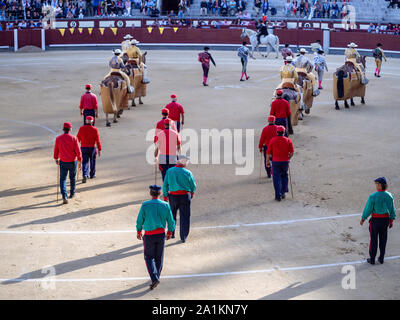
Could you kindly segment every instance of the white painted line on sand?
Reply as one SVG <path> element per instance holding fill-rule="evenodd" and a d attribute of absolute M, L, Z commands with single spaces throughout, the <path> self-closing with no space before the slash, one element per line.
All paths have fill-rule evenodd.
<path fill-rule="evenodd" d="M 309 218 L 275 221 L 255 223 L 240 223 L 236 224 L 215 226 L 194 227 L 190 228 L 193 230 L 216 229 L 230 228 L 251 227 L 260 226 L 277 225 L 294 224 L 292 223 L 306 222 L 326 220 L 344 218 L 358 216 L 362 213 L 355 213 L 357 214 L 352 214 L 332 216 L 325 217 Z M 44 235 L 77 234 L 102 234 L 125 233 L 136 233 L 136 230 L 128 230 L 109 230 L 77 231 L 34 231 L 30 230 L 22 231 L 0 230 L 0 234 L 22 234 L 40 235 Z"/>
<path fill-rule="evenodd" d="M 268 273 L 278 271 L 295 271 L 326 268 L 348 265 L 364 264 L 367 260 L 359 260 L 357 261 L 340 262 L 334 263 L 304 266 L 290 267 L 284 267 L 274 266 L 274 268 L 253 270 L 233 271 L 223 272 L 190 274 L 168 275 L 161 276 L 161 279 L 180 279 L 187 278 L 210 277 L 254 274 L 259 273 Z M 86 278 L 74 279 L 50 277 L 44 277 L 42 278 L 31 279 L 27 278 L 0 279 L 1 282 L 41 282 L 45 281 L 64 282 L 94 282 L 117 281 L 133 281 L 148 280 L 150 277 L 129 277 L 107 278 Z M 395 260 L 400 258 L 400 256 L 392 256 L 385 258 L 385 261 Z"/>
<path fill-rule="evenodd" d="M 35 123 L 18 120 L 6 119 L 0 119 L 0 121 L 4 121 L 11 122 L 19 123 L 34 126 L 39 127 L 48 131 L 54 135 L 56 136 L 57 134 L 57 132 L 52 129 L 49 128 L 43 125 L 42 125 Z"/>

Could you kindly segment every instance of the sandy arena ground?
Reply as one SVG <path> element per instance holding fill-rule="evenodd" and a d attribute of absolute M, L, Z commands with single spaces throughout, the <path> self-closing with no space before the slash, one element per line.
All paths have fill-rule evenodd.
<path fill-rule="evenodd" d="M 374 177 L 387 176 L 398 207 L 400 185 L 399 166 L 400 109 L 397 96 L 400 68 L 400 60 L 392 59 L 383 64 L 382 78 L 375 78 L 373 58 L 368 58 L 368 84 L 365 106 L 356 98 L 356 107 L 335 111 L 332 96 L 332 72 L 343 63 L 343 56 L 327 56 L 330 72 L 325 74 L 324 89 L 316 100 L 311 112 L 295 129 L 293 140 L 296 153 L 290 165 L 295 196 L 278 203 L 274 199 L 272 181 L 264 174 L 259 184 L 259 155 L 256 150 L 260 132 L 264 125 L 272 91 L 279 82 L 279 68 L 282 62 L 273 58 L 250 60 L 248 68 L 250 81 L 239 82 L 240 66 L 236 52 L 222 51 L 212 52 L 218 66 L 210 70 L 210 87 L 202 87 L 201 68 L 194 51 L 152 51 L 148 53 L 149 75 L 151 79 L 144 105 L 125 111 L 119 123 L 106 128 L 103 111 L 97 121 L 104 150 L 98 162 L 96 179 L 77 185 L 77 197 L 67 205 L 56 204 L 56 166 L 52 158 L 54 136 L 60 134 L 63 121 L 72 121 L 74 135 L 81 124 L 78 106 L 85 83 L 92 83 L 99 97 L 99 83 L 108 70 L 107 61 L 111 51 L 56 51 L 41 53 L 0 53 L 0 299 L 400 299 L 400 235 L 398 223 L 390 230 L 385 264 L 372 266 L 362 262 L 368 257 L 369 234 L 367 224 L 359 226 L 360 215 L 369 194 L 374 192 Z M 185 127 L 199 131 L 205 128 L 255 129 L 254 149 L 255 165 L 251 175 L 235 176 L 236 164 L 189 164 L 199 187 L 192 203 L 191 234 L 184 245 L 178 237 L 167 242 L 161 283 L 155 291 L 148 290 L 149 280 L 144 261 L 142 243 L 136 239 L 135 222 L 141 203 L 148 199 L 148 185 L 154 183 L 154 167 L 146 162 L 145 154 L 151 143 L 145 139 L 147 131 L 153 128 L 171 93 L 177 94 L 185 109 Z M 355 266 L 356 289 L 343 290 L 343 265 Z M 54 267 L 56 275 L 55 287 L 47 281 L 45 267 Z"/>

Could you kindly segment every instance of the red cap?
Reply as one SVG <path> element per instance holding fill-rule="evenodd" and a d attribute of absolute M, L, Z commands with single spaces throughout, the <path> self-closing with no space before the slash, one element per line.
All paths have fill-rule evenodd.
<path fill-rule="evenodd" d="M 165 108 L 163 108 L 161 112 L 163 114 L 169 114 L 169 109 Z"/>
<path fill-rule="evenodd" d="M 176 99 L 178 97 L 174 94 L 172 94 L 171 97 L 172 99 Z"/>
<path fill-rule="evenodd" d="M 92 116 L 87 116 L 86 119 L 87 120 L 92 121 L 93 123 L 94 119 Z"/>
<path fill-rule="evenodd" d="M 283 95 L 283 91 L 281 90 L 277 90 L 276 93 L 278 96 Z"/>
<path fill-rule="evenodd" d="M 274 122 L 276 118 L 274 117 L 276 116 L 269 116 L 268 118 L 268 122 Z"/>
<path fill-rule="evenodd" d="M 163 123 L 165 124 L 163 125 L 168 124 L 169 126 L 170 122 L 170 119 L 164 119 Z"/>
<path fill-rule="evenodd" d="M 86 84 L 85 87 L 87 89 L 91 89 L 92 87 L 92 85 L 90 84 Z"/>
<path fill-rule="evenodd" d="M 72 124 L 70 122 L 66 122 L 65 124 L 64 122 L 63 128 L 67 128 L 71 129 L 72 128 Z"/>
<path fill-rule="evenodd" d="M 285 132 L 285 130 L 286 130 L 284 126 L 278 126 L 277 128 L 277 132 Z"/>

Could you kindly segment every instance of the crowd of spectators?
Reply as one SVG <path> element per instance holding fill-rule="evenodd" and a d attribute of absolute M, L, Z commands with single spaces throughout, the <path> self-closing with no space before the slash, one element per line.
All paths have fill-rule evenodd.
<path fill-rule="evenodd" d="M 346 5 L 349 1 L 345 0 L 341 2 L 334 0 L 287 0 L 284 7 L 285 15 L 288 17 L 292 16 L 301 18 L 305 18 L 311 15 L 311 18 L 318 18 L 339 19 L 343 17 L 346 13 Z"/>
<path fill-rule="evenodd" d="M 389 4 L 387 8 L 395 8 L 396 5 L 398 9 L 399 7 L 400 9 L 400 0 L 385 0 L 390 2 L 389 3 Z"/>
<path fill-rule="evenodd" d="M 200 5 L 200 16 L 208 15 L 229 16 L 234 16 L 239 12 L 244 13 L 246 9 L 247 5 L 247 0 L 201 0 Z"/>
<path fill-rule="evenodd" d="M 370 33 L 379 33 L 392 34 L 399 35 L 400 31 L 400 29 L 399 24 L 394 24 L 390 23 L 386 25 L 381 25 L 379 22 L 376 26 L 372 23 L 371 22 L 367 30 L 369 34 Z"/>

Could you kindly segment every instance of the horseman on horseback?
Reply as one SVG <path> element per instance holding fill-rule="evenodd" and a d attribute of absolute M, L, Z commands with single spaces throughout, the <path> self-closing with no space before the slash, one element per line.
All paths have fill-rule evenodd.
<path fill-rule="evenodd" d="M 131 44 L 132 45 L 128 48 L 127 53 L 129 60 L 138 59 L 139 59 L 139 63 L 140 65 L 143 61 L 143 59 L 142 54 L 140 50 L 137 46 L 138 43 L 141 43 L 135 39 L 134 39 L 130 42 Z"/>
<path fill-rule="evenodd" d="M 122 50 L 118 49 L 117 48 L 114 52 L 114 56 L 109 60 L 110 71 L 104 78 L 104 80 L 109 77 L 112 73 L 118 73 L 122 76 L 125 81 L 127 85 L 127 89 L 128 93 L 133 93 L 133 87 L 131 87 L 130 82 L 129 76 L 124 72 L 122 70 L 125 66 L 120 56 Z"/>
<path fill-rule="evenodd" d="M 261 36 L 268 36 L 268 30 L 266 24 L 266 16 L 264 16 L 261 23 L 257 26 L 258 33 L 257 34 L 257 42 L 259 46 L 261 43 L 261 39 L 260 41 Z"/>
<path fill-rule="evenodd" d="M 350 62 L 353 64 L 354 68 L 360 72 L 361 76 L 361 83 L 363 84 L 367 84 L 368 80 L 365 76 L 365 72 L 364 68 L 360 65 L 361 60 L 361 56 L 355 48 L 359 46 L 353 42 L 348 45 L 348 47 L 345 51 L 345 60 L 346 62 Z"/>
<path fill-rule="evenodd" d="M 286 64 L 280 68 L 280 74 L 282 82 L 282 83 L 287 82 L 291 82 L 296 85 L 298 80 L 298 74 L 295 67 L 294 67 L 292 63 L 293 59 L 292 56 L 287 56 L 284 63 Z"/>
<path fill-rule="evenodd" d="M 315 76 L 312 72 L 313 68 L 314 70 L 314 66 L 313 64 L 305 55 L 307 51 L 303 48 L 302 47 L 299 51 L 300 55 L 298 55 L 294 62 L 294 65 L 298 73 L 300 72 L 305 73 L 310 80 L 311 80 L 313 89 L 313 96 L 317 96 L 320 92 L 316 86 L 316 80 Z"/>
<path fill-rule="evenodd" d="M 122 52 L 125 54 L 128 50 L 130 46 L 131 48 L 131 39 L 133 39 L 133 37 L 129 34 L 128 34 L 124 36 L 125 41 L 122 41 L 121 46 Z"/>

